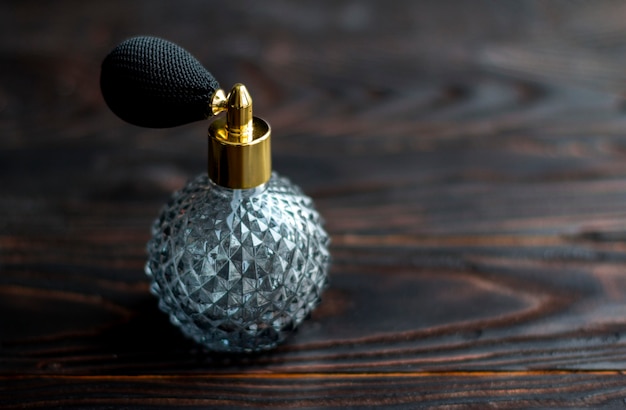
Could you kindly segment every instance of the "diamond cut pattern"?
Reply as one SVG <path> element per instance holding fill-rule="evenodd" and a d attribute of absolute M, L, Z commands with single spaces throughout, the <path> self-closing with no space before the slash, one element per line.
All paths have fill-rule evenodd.
<path fill-rule="evenodd" d="M 153 236 L 148 245 L 149 258 L 145 270 L 152 280 L 151 291 L 160 298 L 159 306 L 186 335 L 214 351 L 249 352 L 273 348 L 307 317 L 319 302 L 321 293 L 326 286 L 329 255 L 327 248 L 329 240 L 311 200 L 286 179 L 273 174 L 265 189 L 230 190 L 213 185 L 206 175 L 199 176 L 174 195 L 152 227 Z"/>

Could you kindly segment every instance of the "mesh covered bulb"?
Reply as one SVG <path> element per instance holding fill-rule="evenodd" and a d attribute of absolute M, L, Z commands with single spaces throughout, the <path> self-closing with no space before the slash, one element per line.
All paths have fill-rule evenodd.
<path fill-rule="evenodd" d="M 104 60 L 101 78 L 102 92 L 111 109 L 124 119 L 136 125 L 155 127 L 178 125 L 226 111 L 226 115 L 214 121 L 209 128 L 209 157 L 208 172 L 195 178 L 173 196 L 152 226 L 152 237 L 148 244 L 148 260 L 145 270 L 151 280 L 151 290 L 159 299 L 159 306 L 186 335 L 213 351 L 250 352 L 271 349 L 286 338 L 310 313 L 319 303 L 321 294 L 327 283 L 329 238 L 322 226 L 322 221 L 310 198 L 288 180 L 271 171 L 271 131 L 267 122 L 252 116 L 252 100 L 245 86 L 237 83 L 228 94 L 221 90 L 211 74 L 199 67 L 199 63 L 178 46 L 152 37 L 140 37 L 125 41 Z M 124 103 L 126 91 L 138 94 L 129 99 L 133 104 Z M 150 112 L 159 113 L 159 118 L 152 119 Z M 189 97 L 180 95 L 190 89 Z M 154 88 L 164 87 L 163 93 Z"/>

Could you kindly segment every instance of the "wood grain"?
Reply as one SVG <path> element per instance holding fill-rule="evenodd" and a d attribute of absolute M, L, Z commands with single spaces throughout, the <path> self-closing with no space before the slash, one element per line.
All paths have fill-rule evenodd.
<path fill-rule="evenodd" d="M 171 406 L 188 409 L 221 408 L 306 408 L 318 407 L 333 408 L 384 406 L 390 408 L 419 406 L 423 408 L 447 407 L 452 408 L 484 407 L 487 400 L 491 407 L 503 408 L 538 407 L 588 407 L 609 406 L 614 408 L 624 406 L 623 389 L 624 377 L 621 373 L 605 372 L 592 372 L 578 373 L 564 372 L 388 373 L 370 373 L 363 374 L 324 373 L 253 375 L 232 374 L 216 376 L 212 374 L 195 375 L 139 376 L 48 376 L 13 380 L 6 385 L 13 388 L 12 396 L 5 404 L 7 409 L 67 407 L 87 406 L 91 408 L 130 407 L 156 408 Z M 32 392 L 37 392 L 37 398 L 33 398 Z"/>
<path fill-rule="evenodd" d="M 0 3 L 0 395 L 1 408 L 238 408 L 242 407 L 359 408 L 370 406 L 472 408 L 623 407 L 626 399 L 626 121 L 623 98 L 626 77 L 622 73 L 625 27 L 619 2 L 445 2 L 268 2 L 260 3 L 111 1 L 104 4 L 17 2 Z M 331 286 L 319 308 L 288 342 L 272 352 L 246 356 L 215 355 L 204 351 L 181 335 L 158 309 L 143 272 L 149 225 L 171 192 L 205 169 L 206 123 L 165 130 L 147 130 L 121 123 L 105 106 L 98 92 L 99 62 L 113 45 L 134 34 L 156 34 L 179 43 L 197 55 L 224 85 L 244 81 L 255 98 L 256 112 L 273 124 L 274 169 L 295 181 L 314 198 L 332 237 Z"/>

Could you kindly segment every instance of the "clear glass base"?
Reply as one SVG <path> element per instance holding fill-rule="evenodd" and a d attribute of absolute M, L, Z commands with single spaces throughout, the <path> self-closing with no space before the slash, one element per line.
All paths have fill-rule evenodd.
<path fill-rule="evenodd" d="M 152 226 L 153 237 L 148 244 L 148 260 L 145 270 L 152 280 L 151 291 L 160 298 L 159 306 L 186 335 L 214 351 L 251 352 L 273 348 L 304 320 L 320 301 L 320 296 L 327 283 L 329 237 L 322 227 L 322 222 L 311 201 L 297 186 L 274 173 L 267 185 L 247 190 L 228 189 L 213 184 L 206 175 L 201 175 L 174 194 Z"/>

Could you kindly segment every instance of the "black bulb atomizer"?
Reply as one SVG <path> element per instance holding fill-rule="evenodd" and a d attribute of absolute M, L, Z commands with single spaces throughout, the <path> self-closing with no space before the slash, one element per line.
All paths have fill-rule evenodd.
<path fill-rule="evenodd" d="M 270 125 L 252 114 L 252 100 L 245 86 L 237 83 L 227 95 L 211 74 L 188 52 L 173 43 L 154 37 L 137 37 L 125 41 L 112 50 L 102 64 L 101 87 L 104 98 L 112 111 L 125 121 L 139 126 L 157 128 L 170 127 L 208 118 L 223 112 L 209 127 L 208 172 L 198 176 L 173 195 L 152 227 L 152 237 L 148 244 L 148 260 L 145 270 L 151 280 L 151 290 L 159 299 L 159 306 L 184 333 L 210 350 L 229 352 L 253 352 L 275 348 L 316 308 L 327 282 L 329 237 L 323 228 L 321 219 L 310 198 L 287 179 L 276 174 L 271 170 Z"/>

